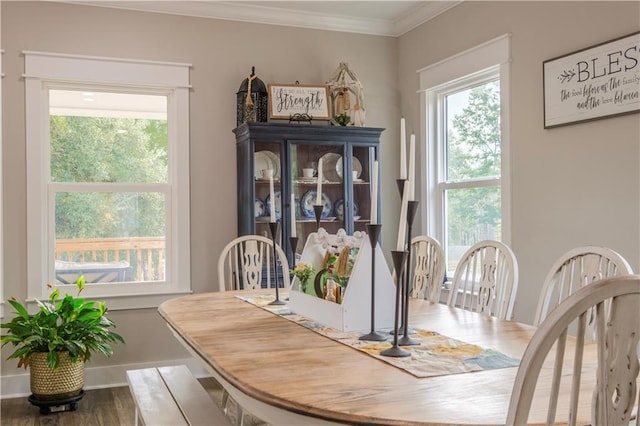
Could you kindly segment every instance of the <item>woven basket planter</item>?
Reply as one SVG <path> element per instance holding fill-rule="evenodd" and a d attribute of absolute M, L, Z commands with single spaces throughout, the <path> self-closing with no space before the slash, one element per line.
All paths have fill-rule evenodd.
<path fill-rule="evenodd" d="M 37 353 L 30 355 L 29 359 L 30 377 L 30 383 L 31 391 L 35 397 L 41 400 L 60 400 L 72 397 L 80 394 L 84 385 L 84 374 L 85 366 L 83 361 L 71 363 L 68 352 L 61 352 L 59 367 L 55 369 L 50 369 L 47 365 L 47 353 Z"/>

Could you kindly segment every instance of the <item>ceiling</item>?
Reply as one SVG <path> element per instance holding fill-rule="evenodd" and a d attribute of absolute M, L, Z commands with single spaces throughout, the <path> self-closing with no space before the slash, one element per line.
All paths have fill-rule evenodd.
<path fill-rule="evenodd" d="M 152 0 L 140 1 L 67 0 L 63 2 L 95 6 L 203 17 L 257 23 L 387 36 L 399 36 L 460 3 L 462 1 L 377 1 L 347 1 L 339 0 L 311 1 L 307 0 L 297 1 L 249 1 L 241 0 L 219 1 L 214 0 L 202 1 L 181 0 L 165 1 Z"/>

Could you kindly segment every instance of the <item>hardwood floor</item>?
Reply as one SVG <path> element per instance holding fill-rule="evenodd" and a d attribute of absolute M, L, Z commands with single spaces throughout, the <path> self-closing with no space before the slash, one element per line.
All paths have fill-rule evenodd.
<path fill-rule="evenodd" d="M 134 425 L 135 408 L 128 387 L 118 387 L 105 389 L 87 390 L 82 400 L 78 401 L 78 410 L 54 413 L 43 415 L 39 413 L 39 408 L 31 404 L 26 397 L 7 399 L 2 399 L 0 403 L 0 425 L 5 426 L 124 426 Z M 221 405 L 222 389 L 218 382 L 211 378 L 198 379 L 217 405 Z M 244 426 L 267 426 L 267 424 L 247 413 L 245 413 Z M 235 404 L 231 400 L 228 405 L 228 417 L 235 423 Z"/>

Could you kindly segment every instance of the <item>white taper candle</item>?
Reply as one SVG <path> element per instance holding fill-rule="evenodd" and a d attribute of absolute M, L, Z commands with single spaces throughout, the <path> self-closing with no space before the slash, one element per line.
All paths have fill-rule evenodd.
<path fill-rule="evenodd" d="M 407 162 L 406 153 L 406 136 L 405 121 L 404 117 L 401 118 L 400 133 L 400 179 L 407 179 L 407 175 L 406 160 Z"/>
<path fill-rule="evenodd" d="M 275 212 L 276 208 L 275 204 L 274 187 L 274 181 L 273 176 L 270 176 L 269 180 L 270 192 L 270 222 L 275 222 L 276 220 L 276 216 Z"/>
<path fill-rule="evenodd" d="M 370 224 L 378 224 L 378 216 L 377 212 L 378 206 L 378 171 L 379 165 L 377 160 L 373 162 L 373 166 L 371 184 L 371 207 Z"/>
<path fill-rule="evenodd" d="M 415 178 L 416 180 L 415 173 L 415 134 L 411 134 L 410 139 L 409 157 L 409 161 L 408 184 L 410 184 L 409 201 L 415 201 Z"/>
<path fill-rule="evenodd" d="M 405 246 L 406 233 L 407 219 L 408 197 L 408 190 L 409 192 L 408 183 L 410 182 L 406 182 L 403 189 L 403 193 L 400 212 L 399 225 L 397 244 L 397 251 L 405 251 L 406 247 Z"/>
<path fill-rule="evenodd" d="M 323 169 L 323 160 L 321 157 L 318 162 L 318 173 L 317 190 L 317 194 L 316 201 L 315 205 L 322 205 L 322 191 Z"/>
<path fill-rule="evenodd" d="M 290 236 L 295 238 L 297 236 L 296 231 L 296 214 L 295 201 L 295 197 L 294 193 L 291 193 L 290 207 L 291 223 L 291 234 Z"/>

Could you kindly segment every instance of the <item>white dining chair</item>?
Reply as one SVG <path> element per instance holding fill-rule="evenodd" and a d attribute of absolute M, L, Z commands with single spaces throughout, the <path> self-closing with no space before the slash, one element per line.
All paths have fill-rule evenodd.
<path fill-rule="evenodd" d="M 591 246 L 582 246 L 570 250 L 557 259 L 545 278 L 534 318 L 534 325 L 538 325 L 560 302 L 580 288 L 598 280 L 615 276 L 632 274 L 633 270 L 629 264 L 620 254 L 613 250 L 605 247 Z"/>
<path fill-rule="evenodd" d="M 290 286 L 290 279 L 288 262 L 285 254 L 279 245 L 276 245 L 277 263 L 274 271 L 273 258 L 273 243 L 272 239 L 257 235 L 246 235 L 235 238 L 224 247 L 218 259 L 218 281 L 220 291 L 246 289 L 275 288 L 276 274 L 278 274 L 278 287 L 288 290 Z M 236 425 L 241 426 L 244 422 L 244 408 L 236 402 Z M 226 415 L 229 396 L 227 391 L 223 390 L 222 401 L 222 407 Z"/>
<path fill-rule="evenodd" d="M 444 252 L 440 244 L 436 239 L 423 235 L 414 237 L 411 241 L 412 273 L 411 281 L 412 283 L 410 297 L 425 299 L 435 303 L 439 302 L 445 272 L 444 263 Z"/>
<path fill-rule="evenodd" d="M 638 380 L 640 365 L 637 354 L 640 337 L 640 275 L 626 275 L 601 280 L 581 288 L 561 302 L 540 324 L 523 355 L 515 380 L 506 421 L 506 425 L 522 425 L 527 424 L 533 396 L 538 387 L 538 378 L 544 375 L 552 380 L 550 390 L 545 384 L 545 392 L 551 393 L 547 409 L 547 424 L 555 424 L 556 415 L 558 411 L 574 425 L 580 409 L 591 410 L 592 425 L 604 426 L 640 424 L 637 416 L 633 420 L 634 406 L 638 404 Z M 582 363 L 584 353 L 588 318 L 591 311 L 595 311 L 597 358 L 597 367 Z M 578 402 L 583 376 L 595 374 L 597 383 L 591 398 L 591 407 L 582 407 Z M 577 322 L 574 354 L 565 354 L 569 326 Z M 570 400 L 559 402 L 559 391 L 564 379 L 570 387 Z M 552 347 L 556 348 L 552 366 L 542 374 L 544 362 Z M 535 407 L 539 411 L 545 407 Z"/>
<path fill-rule="evenodd" d="M 511 319 L 518 283 L 518 264 L 514 253 L 506 244 L 496 241 L 486 240 L 477 243 L 470 247 L 463 255 L 455 271 L 447 303 L 447 305 L 487 314 L 503 319 Z"/>
<path fill-rule="evenodd" d="M 290 285 L 290 279 L 288 262 L 285 254 L 280 246 L 276 245 L 277 262 L 275 272 L 273 262 L 273 243 L 272 239 L 258 235 L 246 235 L 235 238 L 224 247 L 218 259 L 218 280 L 220 291 L 246 289 L 274 288 L 276 272 L 279 280 L 279 287 L 289 289 Z"/>

